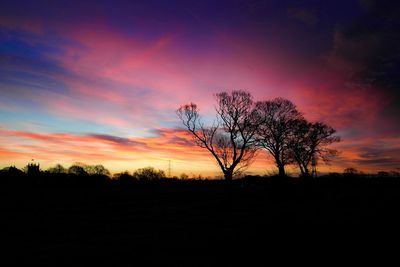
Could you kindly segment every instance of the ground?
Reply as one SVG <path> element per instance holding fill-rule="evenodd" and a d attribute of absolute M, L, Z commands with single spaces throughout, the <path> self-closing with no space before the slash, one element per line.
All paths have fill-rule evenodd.
<path fill-rule="evenodd" d="M 9 253 L 11 263 L 21 261 L 45 263 L 52 265 L 84 266 L 102 264 L 116 265 L 137 260 L 145 260 L 149 265 L 192 266 L 197 264 L 187 264 L 188 259 L 199 258 L 194 262 L 202 266 L 208 266 L 222 254 L 214 252 L 227 248 L 234 254 L 243 252 L 242 248 L 261 241 L 268 245 L 278 226 L 291 232 L 295 229 L 304 229 L 323 224 L 344 224 L 397 223 L 397 208 L 400 201 L 400 180 L 393 178 L 327 177 L 306 181 L 298 179 L 258 178 L 227 183 L 223 181 L 165 181 L 125 184 L 108 183 L 95 185 L 36 184 L 27 186 L 3 184 L 1 190 L 1 209 L 6 239 L 11 252 L 24 252 L 24 257 Z"/>

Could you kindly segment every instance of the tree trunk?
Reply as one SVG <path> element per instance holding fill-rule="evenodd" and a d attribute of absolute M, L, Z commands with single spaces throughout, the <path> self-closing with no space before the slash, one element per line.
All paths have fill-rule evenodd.
<path fill-rule="evenodd" d="M 279 176 L 284 177 L 286 176 L 284 167 L 285 166 L 282 165 L 278 166 L 279 172 Z"/>
<path fill-rule="evenodd" d="M 298 165 L 299 167 L 301 172 L 301 176 L 304 176 L 305 174 L 304 170 L 301 163 L 299 162 L 298 161 Z"/>
<path fill-rule="evenodd" d="M 310 178 L 310 174 L 309 170 L 307 166 L 303 166 L 304 172 L 303 176 L 305 177 L 303 178 Z"/>
<path fill-rule="evenodd" d="M 224 172 L 224 177 L 226 181 L 232 181 L 233 177 L 233 171 L 229 170 L 225 171 Z"/>

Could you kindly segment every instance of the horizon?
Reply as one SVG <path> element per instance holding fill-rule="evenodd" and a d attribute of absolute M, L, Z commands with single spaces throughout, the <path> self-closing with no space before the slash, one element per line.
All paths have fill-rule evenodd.
<path fill-rule="evenodd" d="M 67 167 L 78 161 L 90 165 L 101 164 L 114 173 L 150 166 L 166 171 L 171 163 L 171 175 L 222 176 L 218 166 L 208 152 L 196 146 L 175 113 L 180 105 L 192 102 L 197 104 L 205 121 L 210 123 L 214 117 L 215 93 L 240 89 L 248 90 L 256 101 L 283 97 L 293 101 L 308 120 L 324 122 L 336 129 L 343 141 L 331 146 L 341 153 L 327 165 L 318 166 L 318 173 L 343 172 L 347 167 L 370 173 L 400 170 L 400 123 L 399 67 L 398 56 L 400 45 L 397 37 L 400 14 L 400 8 L 390 1 L 299 1 L 289 0 L 273 2 L 265 1 L 159 1 L 140 3 L 122 1 L 117 4 L 106 1 L 61 1 L 53 4 L 46 1 L 1 1 L 0 11 L 0 168 L 14 165 L 20 169 L 33 160 L 45 169 L 59 163 Z M 272 160 L 265 152 L 261 152 L 246 173 L 260 175 L 277 171 Z M 288 167 L 289 173 L 295 173 L 296 168 Z"/>

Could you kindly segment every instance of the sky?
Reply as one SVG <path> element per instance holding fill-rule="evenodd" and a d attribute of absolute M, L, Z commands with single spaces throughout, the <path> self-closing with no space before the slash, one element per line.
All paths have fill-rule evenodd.
<path fill-rule="evenodd" d="M 257 101 L 283 96 L 294 102 L 309 121 L 323 121 L 336 129 L 342 140 L 333 146 L 341 152 L 330 164 L 319 167 L 322 172 L 332 172 L 351 167 L 368 172 L 400 171 L 400 67 L 400 6 L 395 1 L 353 0 L 321 1 L 290 0 L 272 1 L 253 0 L 207 1 L 11 1 L 3 0 L 0 4 L 0 167 L 15 165 L 21 168 L 33 159 L 45 169 L 58 163 L 68 166 L 76 162 L 91 164 L 102 164 L 114 173 L 149 166 L 167 170 L 170 163 L 173 176 L 184 172 L 190 175 L 216 176 L 221 175 L 216 164 L 208 152 L 196 146 L 174 113 L 181 104 L 196 102 L 205 121 L 211 121 L 214 116 L 215 93 L 239 89 L 249 90 Z M 248 173 L 261 174 L 276 172 L 273 161 L 261 151 Z"/>

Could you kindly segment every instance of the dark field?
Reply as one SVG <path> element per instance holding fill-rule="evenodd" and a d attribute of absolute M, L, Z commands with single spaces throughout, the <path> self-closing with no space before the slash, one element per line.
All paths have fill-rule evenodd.
<path fill-rule="evenodd" d="M 175 181 L 139 182 L 124 184 L 101 180 L 91 181 L 81 184 L 40 180 L 30 183 L 23 179 L 16 183 L 3 182 L 1 186 L 1 206 L 3 238 L 13 253 L 8 254 L 7 261 L 48 264 L 54 266 L 91 266 L 101 264 L 131 266 L 122 264 L 145 260 L 147 264 L 141 266 L 153 264 L 164 266 L 209 266 L 218 261 L 226 262 L 227 258 L 219 252 L 228 248 L 231 262 L 242 252 L 243 247 L 249 246 L 261 241 L 267 246 L 276 239 L 278 229 L 286 228 L 290 232 L 300 232 L 319 224 L 397 224 L 400 199 L 400 178 L 324 177 L 308 181 L 286 178 L 248 178 L 227 183 L 223 181 Z"/>

